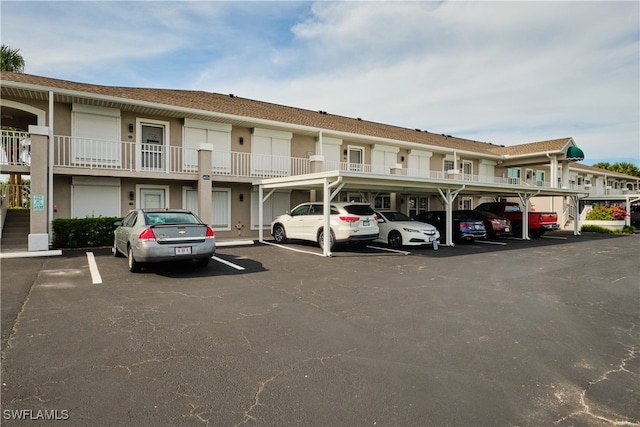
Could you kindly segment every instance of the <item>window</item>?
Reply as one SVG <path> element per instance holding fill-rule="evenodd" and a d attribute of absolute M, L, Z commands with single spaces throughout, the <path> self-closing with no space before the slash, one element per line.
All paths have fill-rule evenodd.
<path fill-rule="evenodd" d="M 225 174 L 231 172 L 231 135 L 232 125 L 191 119 L 186 118 L 184 124 L 184 135 L 183 146 L 185 150 L 183 157 L 183 167 L 187 170 L 197 170 L 198 166 L 198 150 L 201 144 L 209 144 L 213 146 L 212 161 L 211 167 L 212 171 Z"/>
<path fill-rule="evenodd" d="M 472 208 L 472 198 L 468 197 L 462 197 L 459 203 L 460 209 L 463 210 L 471 210 Z"/>
<path fill-rule="evenodd" d="M 399 147 L 393 147 L 377 144 L 373 146 L 371 154 L 372 158 L 372 172 L 379 174 L 389 174 L 391 170 L 398 162 L 398 157 Z"/>
<path fill-rule="evenodd" d="M 231 225 L 230 220 L 231 214 L 230 201 L 231 193 L 231 189 L 220 189 L 214 188 L 212 191 L 212 218 L 211 225 L 214 230 L 231 230 Z"/>
<path fill-rule="evenodd" d="M 291 167 L 290 148 L 292 133 L 286 132 L 254 128 L 252 136 L 252 153 L 251 170 L 252 174 L 260 176 L 289 176 Z"/>
<path fill-rule="evenodd" d="M 545 175 L 544 171 L 536 171 L 536 185 L 541 187 L 544 186 Z"/>
<path fill-rule="evenodd" d="M 98 107 L 81 104 L 72 104 L 72 134 L 71 155 L 73 164 L 86 165 L 121 166 L 120 120 L 120 109 Z"/>
<path fill-rule="evenodd" d="M 520 183 L 520 174 L 521 172 L 519 168 L 509 168 L 508 171 L 508 183 L 510 184 L 514 184 L 516 185 Z"/>
<path fill-rule="evenodd" d="M 316 147 L 316 153 L 324 155 L 323 170 L 339 170 L 341 161 L 341 148 L 342 140 L 322 136 L 322 147 L 320 147 L 320 142 L 318 137 Z"/>
<path fill-rule="evenodd" d="M 446 172 L 450 170 L 454 170 L 455 168 L 455 164 L 453 160 L 445 159 L 443 163 L 443 171 Z"/>
<path fill-rule="evenodd" d="M 374 208 L 377 209 L 390 209 L 391 205 L 390 195 L 379 195 L 375 197 L 374 202 Z"/>

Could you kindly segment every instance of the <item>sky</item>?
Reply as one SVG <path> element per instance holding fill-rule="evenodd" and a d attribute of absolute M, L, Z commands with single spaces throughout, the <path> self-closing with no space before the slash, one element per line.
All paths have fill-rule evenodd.
<path fill-rule="evenodd" d="M 511 145 L 569 137 L 585 152 L 584 164 L 630 162 L 640 167 L 640 2 L 636 1 L 406 1 L 337 1 L 333 2 L 267 1 L 4 1 L 0 2 L 2 44 L 19 50 L 26 62 L 25 73 L 91 84 L 172 89 L 203 90 L 345 116 L 498 144 Z"/>

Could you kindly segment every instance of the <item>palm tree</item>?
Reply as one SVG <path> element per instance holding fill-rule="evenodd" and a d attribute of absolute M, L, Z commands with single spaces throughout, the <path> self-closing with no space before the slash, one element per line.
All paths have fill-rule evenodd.
<path fill-rule="evenodd" d="M 21 54 L 19 49 L 13 49 L 6 45 L 2 44 L 0 52 L 0 71 L 5 72 L 12 72 L 23 73 L 25 66 L 25 62 Z M 22 178 L 21 174 L 11 173 L 9 177 L 9 184 L 15 190 L 10 194 L 14 194 L 14 200 L 10 200 L 10 205 L 17 206 L 22 204 L 21 196 L 22 190 Z"/>
<path fill-rule="evenodd" d="M 2 44 L 0 53 L 1 67 L 1 71 L 16 72 L 21 73 L 24 71 L 25 63 L 19 49 L 13 49 L 6 45 Z"/>

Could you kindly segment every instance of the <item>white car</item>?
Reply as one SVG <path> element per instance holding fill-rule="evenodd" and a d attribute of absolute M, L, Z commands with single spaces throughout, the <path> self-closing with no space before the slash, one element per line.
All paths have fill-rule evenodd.
<path fill-rule="evenodd" d="M 376 216 L 370 205 L 364 203 L 334 202 L 330 206 L 330 219 L 331 235 L 330 248 L 334 247 L 336 243 L 371 242 L 378 238 L 379 230 Z M 289 239 L 297 239 L 317 242 L 321 248 L 324 244 L 324 226 L 323 203 L 315 202 L 307 202 L 299 205 L 284 214 L 273 219 L 271 226 L 271 233 L 277 243 L 284 243 Z"/>
<path fill-rule="evenodd" d="M 393 248 L 399 248 L 403 246 L 433 245 L 436 249 L 440 236 L 438 230 L 432 225 L 416 221 L 404 214 L 396 211 L 386 210 L 375 211 L 378 217 L 378 225 L 380 230 L 378 242 L 386 243 Z"/>

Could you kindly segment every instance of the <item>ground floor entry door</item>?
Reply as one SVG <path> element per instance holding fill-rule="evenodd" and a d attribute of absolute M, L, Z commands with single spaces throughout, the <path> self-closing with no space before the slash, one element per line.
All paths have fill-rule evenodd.
<path fill-rule="evenodd" d="M 408 196 L 408 208 L 407 215 L 412 218 L 421 212 L 428 211 L 428 196 Z"/>
<path fill-rule="evenodd" d="M 165 189 L 158 189 L 140 188 L 140 198 L 141 204 L 140 208 L 145 209 L 157 209 L 166 208 L 165 201 Z"/>

